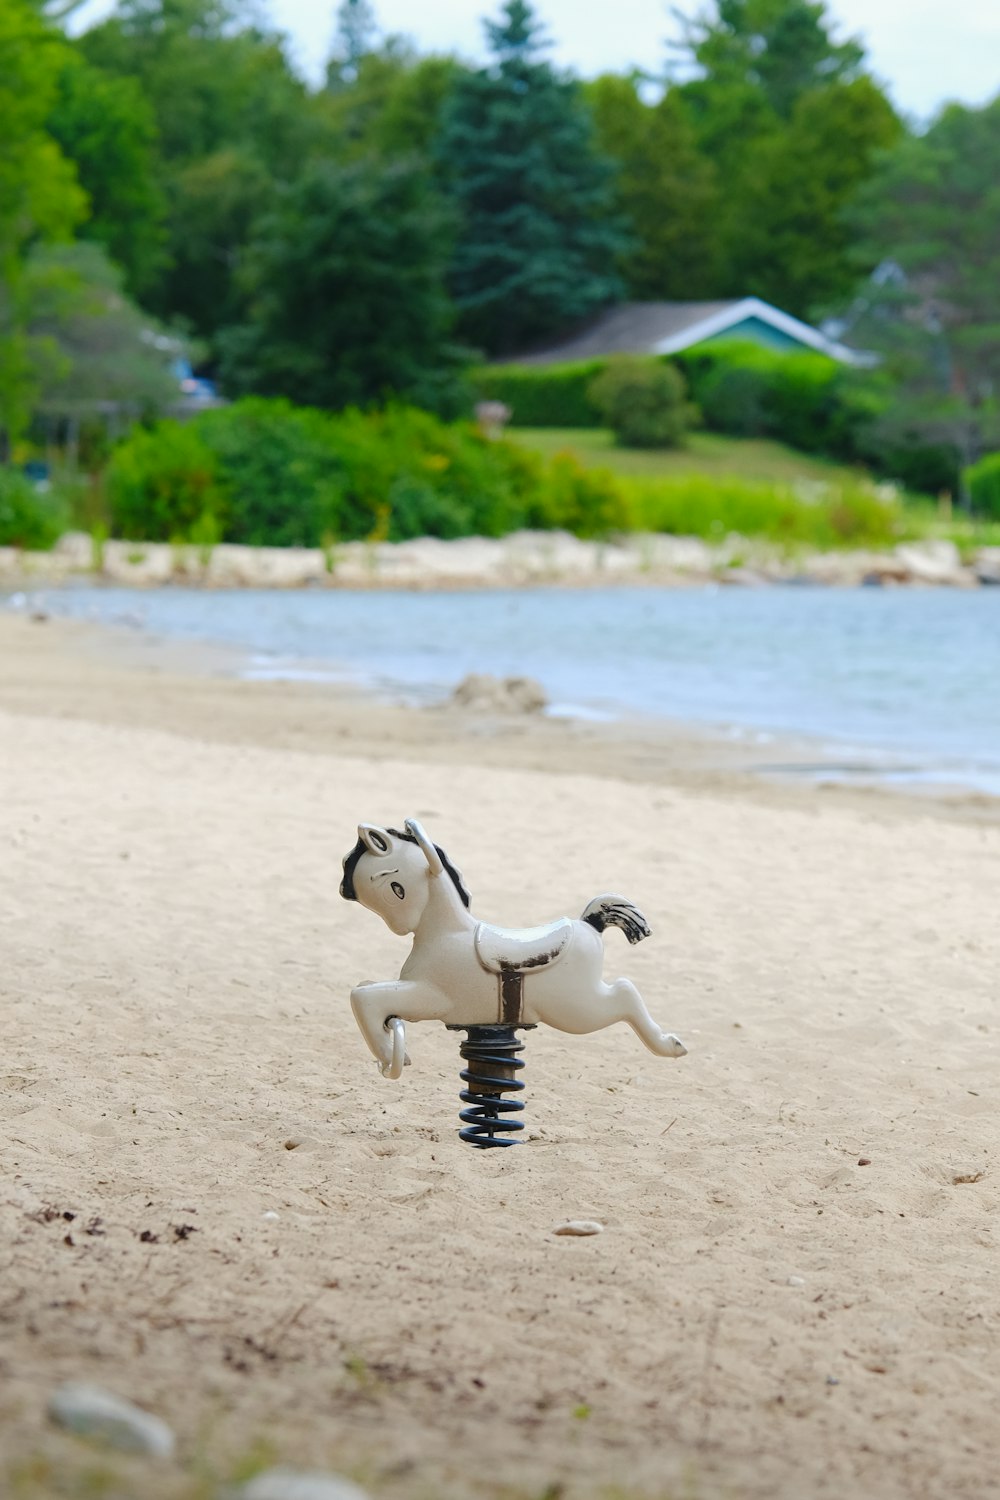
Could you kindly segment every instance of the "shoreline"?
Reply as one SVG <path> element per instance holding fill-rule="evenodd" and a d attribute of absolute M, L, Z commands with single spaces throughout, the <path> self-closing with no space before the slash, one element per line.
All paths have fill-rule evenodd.
<path fill-rule="evenodd" d="M 654 715 L 627 714 L 608 720 L 549 713 L 501 713 L 449 703 L 404 704 L 359 683 L 240 673 L 248 654 L 241 647 L 160 637 L 129 624 L 115 625 L 0 611 L 0 711 L 49 715 L 58 700 L 60 715 L 129 728 L 154 728 L 221 743 L 250 742 L 262 747 L 321 753 L 331 746 L 380 763 L 405 744 L 407 757 L 424 763 L 475 764 L 484 769 L 516 768 L 556 776 L 584 774 L 743 799 L 774 806 L 813 806 L 817 798 L 887 817 L 931 816 L 964 822 L 1000 823 L 1000 796 L 963 784 L 925 778 L 906 780 L 808 735 L 789 733 L 738 733 Z"/>
<path fill-rule="evenodd" d="M 27 553 L 0 547 L 0 586 L 22 589 L 84 581 L 149 588 L 179 583 L 217 588 L 454 589 L 515 588 L 543 584 L 579 587 L 611 585 L 689 587 L 708 583 L 740 587 L 779 585 L 979 588 L 1000 585 L 1000 547 L 982 547 L 964 561 L 954 543 L 943 540 L 901 543 L 889 551 L 861 550 L 787 553 L 770 543 L 734 535 L 710 544 L 696 537 L 638 534 L 610 541 L 586 541 L 565 532 L 520 532 L 498 539 L 471 537 L 448 541 L 427 537 L 399 543 L 348 542 L 324 549 L 248 547 L 222 543 L 207 549 L 185 544 L 102 541 L 79 532 L 66 534 L 49 553 Z"/>

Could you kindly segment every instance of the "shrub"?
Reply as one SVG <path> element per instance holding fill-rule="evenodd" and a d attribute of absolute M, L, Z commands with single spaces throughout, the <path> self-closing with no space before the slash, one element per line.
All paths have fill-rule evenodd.
<path fill-rule="evenodd" d="M 212 515 L 221 526 L 225 526 L 226 496 L 215 457 L 192 424 L 184 426 L 174 421 L 162 421 L 147 429 L 137 428 L 114 452 L 105 475 L 105 490 L 111 530 L 117 536 L 131 540 L 164 541 L 186 538 L 204 515 Z"/>
<path fill-rule="evenodd" d="M 60 493 L 55 489 L 43 490 L 35 487 L 25 475 L 11 468 L 0 467 L 0 545 L 33 550 L 46 550 L 52 546 L 69 524 L 68 510 Z"/>
<path fill-rule="evenodd" d="M 621 525 L 627 507 L 608 476 L 594 476 L 568 461 L 550 465 L 515 443 L 489 440 L 470 422 L 445 423 L 426 412 L 397 404 L 376 412 L 325 413 L 277 400 L 250 397 L 229 407 L 204 413 L 187 427 L 171 421 L 134 433 L 116 449 L 105 478 L 114 534 L 134 540 L 184 540 L 199 544 L 205 537 L 249 544 L 330 546 L 333 541 L 380 537 L 398 541 L 417 536 L 502 535 L 521 527 L 565 526 L 590 536 Z"/>
<path fill-rule="evenodd" d="M 545 525 L 566 530 L 585 538 L 604 538 L 614 533 L 632 530 L 634 526 L 633 510 L 627 491 L 611 473 L 605 470 L 585 470 L 571 453 L 560 453 L 552 459 L 544 483 L 543 515 Z"/>
<path fill-rule="evenodd" d="M 719 363 L 703 382 L 699 396 L 699 407 L 705 424 L 712 430 L 736 437 L 759 437 L 772 431 L 768 399 L 771 391 L 772 373 L 769 364 L 761 363 Z"/>
<path fill-rule="evenodd" d="M 344 495 L 344 478 L 330 418 L 310 408 L 295 408 L 290 402 L 251 397 L 231 406 L 203 413 L 196 423 L 197 436 L 211 455 L 226 492 L 224 535 L 227 541 L 246 544 L 319 546 L 324 536 L 340 532 Z"/>
<path fill-rule="evenodd" d="M 474 382 L 479 399 L 500 401 L 511 409 L 513 425 L 524 427 L 587 428 L 599 425 L 599 414 L 589 394 L 591 383 L 606 365 L 603 359 L 559 365 L 537 366 L 512 365 L 483 367 L 474 374 Z"/>
<path fill-rule="evenodd" d="M 889 396 L 881 375 L 846 368 L 824 355 L 807 351 L 779 352 L 744 341 L 718 341 L 675 357 L 688 379 L 707 428 L 736 437 L 772 436 L 800 450 L 854 462 L 865 456 L 865 435 L 883 412 Z"/>
<path fill-rule="evenodd" d="M 965 478 L 969 493 L 972 509 L 977 513 L 991 519 L 1000 520 L 1000 453 L 993 453 L 984 457 L 977 463 L 966 470 Z"/>
<path fill-rule="evenodd" d="M 675 367 L 655 359 L 621 357 L 610 361 L 588 388 L 588 394 L 621 445 L 636 448 L 658 448 L 675 447 L 680 444 L 689 424 L 691 413 L 687 404 L 684 380 Z"/>

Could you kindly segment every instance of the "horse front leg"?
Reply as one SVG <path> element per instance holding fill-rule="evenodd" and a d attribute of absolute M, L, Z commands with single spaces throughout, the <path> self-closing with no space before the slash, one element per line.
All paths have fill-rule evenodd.
<path fill-rule="evenodd" d="M 351 1005 L 357 1023 L 384 1076 L 397 1077 L 402 1068 L 394 1068 L 394 1053 L 397 1061 L 400 1042 L 390 1022 L 395 1018 L 400 1021 L 438 1018 L 444 1012 L 441 998 L 434 988 L 421 982 L 397 980 L 380 982 L 366 982 L 355 987 L 351 993 Z"/>

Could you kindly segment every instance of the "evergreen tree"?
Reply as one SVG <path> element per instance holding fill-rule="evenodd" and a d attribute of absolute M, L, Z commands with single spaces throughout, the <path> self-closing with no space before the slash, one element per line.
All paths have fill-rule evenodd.
<path fill-rule="evenodd" d="M 327 69 L 327 87 L 335 88 L 350 84 L 357 80 L 362 60 L 372 52 L 378 29 L 374 11 L 368 0 L 342 0 L 337 12 L 336 31 L 333 53 Z"/>
<path fill-rule="evenodd" d="M 344 164 L 315 161 L 278 198 L 273 210 L 257 222 L 241 274 L 249 310 L 245 321 L 220 335 L 224 381 L 229 391 L 287 397 L 301 403 L 335 408 L 380 401 L 393 392 L 427 406 L 441 406 L 454 382 L 460 356 L 450 342 L 451 311 L 443 285 L 449 247 L 449 228 L 416 160 L 402 158 L 390 163 L 364 158 Z"/>
<path fill-rule="evenodd" d="M 443 175 L 459 215 L 459 236 L 449 279 L 465 336 L 491 354 L 511 352 L 590 315 L 620 294 L 621 284 L 614 265 L 624 243 L 622 228 L 614 216 L 612 166 L 597 154 L 591 119 L 578 84 L 558 76 L 542 55 L 539 27 L 527 0 L 506 0 L 500 19 L 485 25 L 493 62 L 477 72 L 459 75 L 445 108 L 437 152 Z"/>

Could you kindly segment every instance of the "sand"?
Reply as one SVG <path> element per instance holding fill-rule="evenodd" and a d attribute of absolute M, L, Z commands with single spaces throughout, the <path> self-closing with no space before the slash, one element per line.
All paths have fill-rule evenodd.
<path fill-rule="evenodd" d="M 385 1500 L 641 1497 L 913 1500 L 1000 1495 L 998 998 L 1000 821 L 987 798 L 930 801 L 761 782 L 688 743 L 532 722 L 509 725 L 380 707 L 320 689 L 230 682 L 214 664 L 117 651 L 81 628 L 0 618 L 0 880 L 4 928 L 0 997 L 0 1494 L 195 1497 L 270 1461 L 347 1473 Z M 510 1152 L 476 1153 L 457 1140 L 458 1039 L 433 1022 L 409 1030 L 413 1064 L 398 1083 L 381 1079 L 354 1024 L 347 997 L 354 981 L 397 974 L 407 944 L 336 891 L 356 822 L 417 815 L 463 869 L 478 915 L 512 925 L 575 912 L 600 889 L 622 889 L 648 913 L 654 936 L 634 950 L 609 932 L 606 973 L 628 973 L 691 1054 L 678 1062 L 654 1058 L 624 1026 L 579 1039 L 541 1028 L 527 1036 L 527 1142 Z M 87 1378 L 149 1407 L 178 1434 L 175 1462 L 102 1455 L 46 1423 L 48 1394 L 64 1378 Z M 564 1219 L 597 1219 L 605 1232 L 585 1239 L 553 1234 Z"/>

